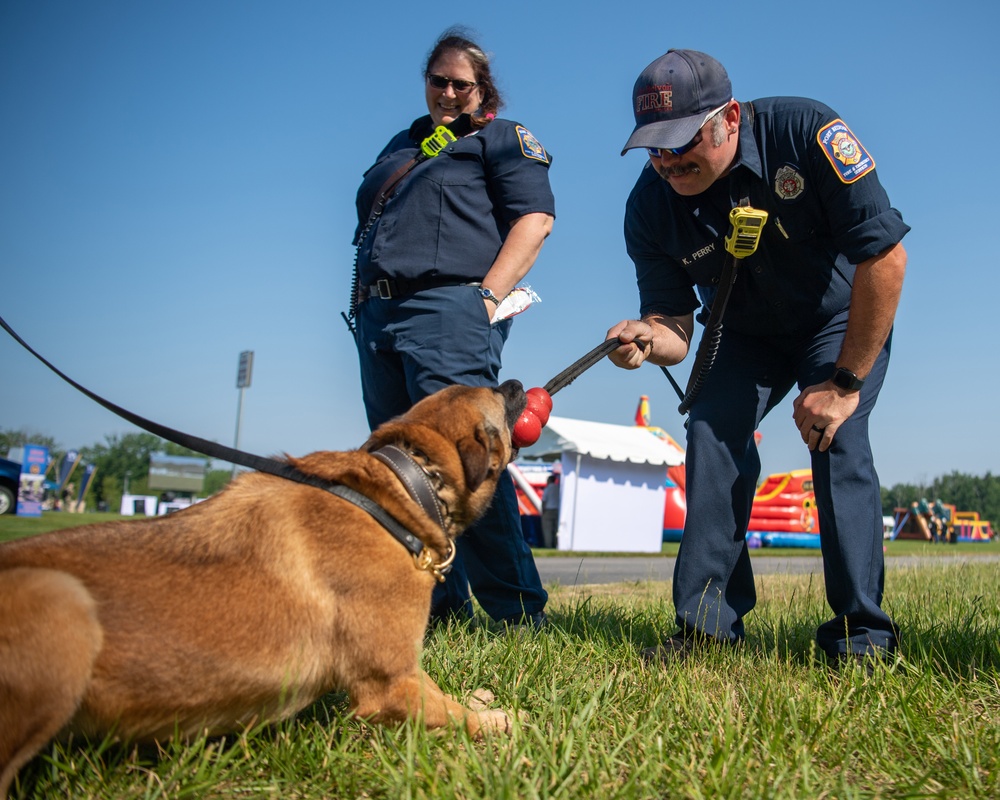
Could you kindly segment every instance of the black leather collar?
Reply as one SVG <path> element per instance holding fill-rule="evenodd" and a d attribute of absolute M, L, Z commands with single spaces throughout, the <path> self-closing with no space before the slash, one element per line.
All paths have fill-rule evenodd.
<path fill-rule="evenodd" d="M 446 523 L 439 498 L 428 473 L 407 453 L 396 445 L 388 445 L 371 452 L 372 456 L 384 463 L 394 472 L 407 490 L 411 497 L 442 530 L 447 536 Z"/>

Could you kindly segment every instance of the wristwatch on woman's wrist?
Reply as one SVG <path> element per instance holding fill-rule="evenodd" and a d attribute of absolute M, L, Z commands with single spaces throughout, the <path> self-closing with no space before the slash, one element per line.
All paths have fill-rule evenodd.
<path fill-rule="evenodd" d="M 492 290 L 486 287 L 480 287 L 479 291 L 484 300 L 488 300 L 492 302 L 498 307 L 500 303 L 500 298 L 499 300 Z"/>

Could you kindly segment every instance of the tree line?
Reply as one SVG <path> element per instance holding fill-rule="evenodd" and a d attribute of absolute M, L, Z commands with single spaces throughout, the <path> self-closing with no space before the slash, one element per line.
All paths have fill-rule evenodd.
<path fill-rule="evenodd" d="M 80 449 L 82 463 L 92 463 L 97 468 L 86 499 L 88 509 L 105 505 L 110 510 L 117 510 L 126 487 L 131 494 L 146 494 L 150 454 L 160 452 L 170 455 L 204 458 L 206 465 L 205 487 L 199 496 L 206 497 L 219 491 L 231 478 L 231 469 L 209 469 L 209 459 L 194 451 L 179 446 L 148 433 L 129 433 L 121 435 L 107 435 L 104 442 Z M 988 473 L 983 477 L 956 472 L 935 478 L 930 484 L 899 484 L 881 489 L 883 515 L 892 515 L 897 508 L 908 509 L 913 502 L 926 498 L 932 502 L 938 498 L 962 511 L 974 511 L 1000 528 L 1000 477 Z M 0 429 L 0 455 L 6 455 L 9 449 L 30 443 L 48 447 L 51 456 L 57 464 L 66 451 L 50 437 L 32 431 Z"/>

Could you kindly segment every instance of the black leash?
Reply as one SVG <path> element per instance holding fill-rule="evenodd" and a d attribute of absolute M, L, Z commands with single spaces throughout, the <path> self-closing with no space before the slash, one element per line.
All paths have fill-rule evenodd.
<path fill-rule="evenodd" d="M 616 336 L 615 338 L 606 340 L 558 374 L 545 384 L 543 388 L 550 396 L 569 385 L 585 371 L 594 365 L 622 344 Z"/>
<path fill-rule="evenodd" d="M 17 342 L 63 380 L 88 397 L 118 416 L 151 433 L 178 445 L 214 458 L 320 489 L 353 503 L 374 518 L 411 553 L 421 568 L 431 570 L 439 580 L 443 580 L 443 574 L 439 576 L 427 550 L 419 539 L 383 508 L 366 496 L 346 486 L 321 479 L 303 472 L 287 463 L 259 456 L 180 432 L 144 418 L 118 406 L 84 387 L 66 375 L 31 347 L 0 316 L 0 326 Z M 450 567 L 450 562 L 441 564 L 440 573 L 445 573 Z"/>
<path fill-rule="evenodd" d="M 569 385 L 584 372 L 621 345 L 620 341 L 617 337 L 605 341 L 572 364 L 553 378 L 543 387 L 550 396 Z M 689 406 L 697 395 L 714 360 L 718 347 L 719 338 L 717 336 L 709 358 L 705 353 L 705 348 L 699 346 L 699 353 L 689 381 L 687 396 L 665 366 L 660 366 L 661 371 L 671 384 L 682 403 L 680 409 L 682 414 L 686 413 L 685 402 Z M 700 379 L 696 381 L 695 367 L 697 368 Z M 721 318 L 717 329 L 721 332 Z"/>

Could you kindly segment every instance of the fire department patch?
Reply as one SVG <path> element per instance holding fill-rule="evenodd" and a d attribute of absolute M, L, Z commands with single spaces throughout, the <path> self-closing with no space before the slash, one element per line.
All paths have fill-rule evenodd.
<path fill-rule="evenodd" d="M 858 140 L 842 120 L 837 119 L 823 127 L 817 134 L 817 140 L 841 181 L 846 184 L 853 183 L 875 168 L 875 162 Z"/>
<path fill-rule="evenodd" d="M 537 160 L 547 164 L 549 163 L 549 158 L 545 150 L 539 142 L 527 129 L 522 126 L 518 125 L 516 129 L 519 139 L 522 152 L 525 157 Z"/>
<path fill-rule="evenodd" d="M 777 171 L 775 176 L 774 189 L 778 197 L 783 200 L 793 200 L 799 197 L 804 191 L 804 177 L 791 165 L 786 164 Z"/>

